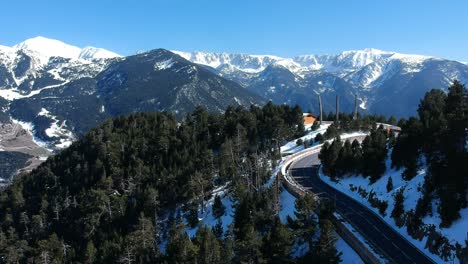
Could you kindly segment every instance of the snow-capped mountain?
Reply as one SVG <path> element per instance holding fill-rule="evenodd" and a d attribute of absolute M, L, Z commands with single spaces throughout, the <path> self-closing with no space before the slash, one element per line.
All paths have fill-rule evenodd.
<path fill-rule="evenodd" d="M 393 61 L 399 61 L 404 63 L 408 72 L 418 71 L 424 61 L 437 58 L 418 55 L 410 55 L 373 49 L 345 51 L 339 54 L 333 55 L 303 55 L 292 58 L 285 58 L 268 55 L 257 55 L 235 54 L 220 53 L 198 52 L 185 52 L 173 51 L 186 59 L 198 64 L 206 65 L 217 70 L 223 74 L 228 74 L 234 71 L 241 71 L 245 73 L 258 73 L 265 70 L 268 66 L 273 65 L 281 66 L 287 69 L 291 72 L 302 77 L 307 74 L 316 71 L 334 73 L 338 76 L 345 77 L 349 74 L 367 68 L 364 80 L 360 81 L 360 84 L 366 87 L 383 74 L 385 73 L 381 67 Z"/>
<path fill-rule="evenodd" d="M 55 142 L 55 147 L 66 146 L 63 142 L 68 142 L 108 117 L 138 111 L 171 111 L 181 115 L 199 105 L 203 105 L 214 111 L 220 111 L 228 105 L 246 105 L 263 101 L 262 97 L 277 103 L 298 104 L 306 110 L 317 111 L 316 97 L 319 93 L 323 99 L 325 111 L 334 110 L 335 95 L 340 95 L 340 110 L 351 111 L 354 105 L 354 95 L 358 96 L 361 111 L 404 116 L 414 114 L 418 103 L 425 91 L 434 88 L 446 89 L 453 78 L 464 82 L 468 81 L 468 66 L 458 62 L 428 56 L 410 55 L 373 49 L 347 51 L 333 55 L 305 55 L 289 58 L 267 55 L 258 55 L 157 50 L 125 57 L 104 49 L 91 47 L 81 48 L 58 41 L 37 36 L 10 47 L 0 46 L 0 106 L 3 116 L 30 123 L 34 126 L 36 137 L 46 142 Z M 61 133 L 47 133 L 54 124 Z M 40 115 L 40 111 L 47 111 L 48 115 Z"/>
<path fill-rule="evenodd" d="M 80 48 L 72 45 L 67 44 L 61 41 L 38 36 L 34 38 L 28 39 L 20 43 L 13 46 L 12 48 L 18 50 L 22 50 L 26 52 L 26 53 L 31 52 L 41 56 L 48 59 L 52 57 L 59 57 L 71 59 L 85 59 L 83 60 L 102 59 L 120 57 L 121 56 L 113 52 L 104 49 L 91 47 Z"/>
<path fill-rule="evenodd" d="M 333 55 L 306 55 L 289 58 L 275 56 L 200 52 L 183 52 L 160 49 L 125 57 L 104 49 L 91 47 L 81 48 L 58 41 L 37 36 L 11 47 L 0 46 L 0 121 L 21 134 L 25 131 L 32 133 L 28 140 L 34 140 L 33 145 L 55 150 L 65 148 L 81 135 L 110 117 L 134 112 L 155 111 L 169 111 L 181 118 L 200 104 L 212 111 L 221 111 L 229 105 L 246 106 L 265 103 L 268 99 L 276 103 L 297 104 L 306 110 L 317 112 L 317 95 L 321 94 L 325 112 L 334 110 L 335 96 L 340 95 L 340 110 L 352 111 L 354 104 L 354 96 L 358 95 L 361 111 L 398 116 L 407 116 L 415 113 L 419 101 L 426 91 L 433 88 L 446 89 L 455 78 L 464 83 L 468 81 L 468 64 L 426 56 L 409 55 L 372 49 L 348 51 Z M 30 156 L 38 152 L 25 151 Z M 24 129 L 17 130 L 18 125 Z M 12 134 L 5 130 L 6 135 Z"/>
<path fill-rule="evenodd" d="M 341 108 L 345 111 L 350 111 L 354 103 L 354 93 L 358 96 L 362 111 L 401 116 L 407 116 L 414 113 L 420 98 L 426 91 L 433 88 L 446 89 L 455 78 L 463 82 L 468 81 L 468 70 L 467 65 L 459 62 L 428 56 L 404 54 L 376 49 L 365 49 L 363 50 L 353 50 L 331 55 L 304 55 L 291 58 L 285 58 L 273 56 L 200 52 L 175 52 L 183 57 L 193 62 L 209 67 L 222 76 L 240 83 L 244 87 L 278 103 L 298 104 L 307 109 L 317 112 L 316 95 L 320 94 L 325 97 L 329 97 L 331 101 L 325 100 L 326 110 L 332 110 L 334 103 L 334 94 L 342 95 Z"/>
<path fill-rule="evenodd" d="M 238 70 L 249 73 L 257 73 L 264 70 L 267 66 L 277 61 L 283 60 L 283 58 L 275 56 L 267 55 L 257 55 L 235 54 L 220 53 L 198 52 L 191 52 L 172 51 L 172 52 L 181 56 L 186 59 L 195 63 L 205 65 L 214 68 L 222 69 L 226 70 Z"/>
<path fill-rule="evenodd" d="M 19 124 L 25 124 L 33 132 L 36 140 L 53 149 L 64 148 L 79 136 L 106 119 L 118 115 L 141 111 L 170 111 L 182 116 L 200 104 L 213 111 L 221 111 L 229 105 L 241 105 L 248 106 L 253 103 L 261 103 L 263 99 L 234 82 L 225 79 L 197 64 L 192 63 L 173 53 L 162 49 L 125 57 L 104 49 L 89 47 L 81 48 L 58 41 L 41 37 L 36 37 L 25 41 L 11 47 L 0 46 L 0 105 L 2 122 L 9 118 Z"/>
<path fill-rule="evenodd" d="M 22 42 L 11 47 L 0 46 L 0 69 L 3 69 L 0 78 L 0 89 L 9 91 L 1 91 L 0 96 L 8 100 L 17 99 L 32 96 L 38 91 L 52 85 L 57 85 L 75 79 L 86 77 L 91 77 L 103 70 L 107 63 L 108 59 L 121 57 L 120 55 L 104 49 L 89 47 L 81 48 L 67 44 L 57 40 L 49 39 L 42 37 L 35 37 Z"/>

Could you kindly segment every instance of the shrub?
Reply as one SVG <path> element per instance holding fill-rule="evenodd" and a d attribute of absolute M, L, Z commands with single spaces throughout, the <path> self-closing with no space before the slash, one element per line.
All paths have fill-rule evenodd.
<path fill-rule="evenodd" d="M 304 143 L 302 139 L 298 139 L 296 142 L 297 147 L 298 146 L 303 145 L 303 143 Z"/>

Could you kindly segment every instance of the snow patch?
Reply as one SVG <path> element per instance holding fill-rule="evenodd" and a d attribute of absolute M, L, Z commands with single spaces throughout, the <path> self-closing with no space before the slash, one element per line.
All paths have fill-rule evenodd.
<path fill-rule="evenodd" d="M 217 220 L 213 216 L 213 211 L 212 207 L 214 203 L 215 196 L 217 195 L 221 197 L 222 202 L 225 207 L 225 214 L 220 218 L 222 223 L 224 233 L 227 230 L 233 221 L 234 211 L 234 206 L 233 201 L 231 195 L 226 193 L 227 186 L 222 186 L 212 191 L 212 198 L 205 203 L 205 208 L 204 212 L 199 211 L 199 218 L 200 222 L 208 227 L 213 227 L 217 225 Z M 193 228 L 187 227 L 185 230 L 187 234 L 191 237 L 195 237 L 197 230 L 198 232 L 198 227 Z"/>
<path fill-rule="evenodd" d="M 54 122 L 52 122 L 50 127 L 45 130 L 46 135 L 51 138 L 58 138 L 60 142 L 54 145 L 59 149 L 67 148 L 68 147 L 72 144 L 75 139 L 75 137 L 72 132 L 68 130 L 66 124 L 66 120 L 65 120 L 61 122 L 58 120 L 56 116 L 51 115 L 49 111 L 47 109 L 43 108 L 42 108 L 40 112 L 39 111 L 38 116 L 44 116 L 49 118 Z"/>
<path fill-rule="evenodd" d="M 361 102 L 359 106 L 360 108 L 366 110 L 367 108 L 366 103 L 367 105 L 367 98 L 361 98 L 361 100 L 360 98 Z"/>
<path fill-rule="evenodd" d="M 165 70 L 170 68 L 174 65 L 174 61 L 173 63 L 172 59 L 168 59 L 166 60 L 154 63 L 154 70 L 156 71 Z"/>
<path fill-rule="evenodd" d="M 5 99 L 10 101 L 19 99 L 28 98 L 36 95 L 40 93 L 44 90 L 60 87 L 69 83 L 71 81 L 67 81 L 60 84 L 52 85 L 43 87 L 39 89 L 32 91 L 28 94 L 24 95 L 20 93 L 17 89 L 7 89 L 9 90 L 4 89 L 0 89 L 0 97 L 2 97 Z"/>
<path fill-rule="evenodd" d="M 301 139 L 303 142 L 307 140 L 315 139 L 315 138 L 319 133 L 323 135 L 326 131 L 330 124 L 327 124 L 323 123 L 317 130 L 313 131 L 309 131 L 306 135 L 302 137 L 288 142 L 282 146 L 280 147 L 281 153 L 286 154 L 291 154 L 304 150 L 304 146 L 302 145 L 297 145 L 296 143 L 298 139 Z M 320 143 L 314 142 L 314 145 L 311 146 L 313 146 Z M 309 128 L 312 126 L 310 125 L 307 127 Z"/>
<path fill-rule="evenodd" d="M 292 219 L 296 218 L 294 213 L 295 209 L 295 204 L 296 198 L 285 189 L 283 188 L 280 194 L 280 206 L 279 216 L 282 223 L 285 224 L 287 223 L 287 218 L 289 215 Z"/>

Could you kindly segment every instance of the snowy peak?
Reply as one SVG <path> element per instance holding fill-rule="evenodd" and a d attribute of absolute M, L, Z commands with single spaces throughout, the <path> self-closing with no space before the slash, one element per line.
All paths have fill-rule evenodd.
<path fill-rule="evenodd" d="M 57 40 L 45 38 L 40 36 L 34 38 L 28 39 L 12 47 L 14 48 L 26 51 L 30 51 L 49 57 L 58 56 L 56 57 L 71 58 L 78 58 L 81 51 L 80 47 L 73 46 Z"/>
<path fill-rule="evenodd" d="M 91 47 L 86 47 L 82 49 L 76 46 L 70 45 L 65 43 L 61 41 L 38 36 L 38 37 L 28 39 L 20 43 L 13 46 L 12 48 L 17 50 L 21 50 L 34 56 L 40 56 L 43 60 L 47 60 L 51 57 L 60 57 L 72 59 L 79 59 L 88 60 L 109 58 L 120 57 L 120 55 L 104 49 Z"/>
<path fill-rule="evenodd" d="M 122 57 L 121 56 L 115 53 L 101 48 L 90 47 L 86 47 L 81 50 L 81 51 L 78 57 L 81 59 L 87 60 L 94 59 L 106 59 L 111 58 Z"/>
<path fill-rule="evenodd" d="M 338 64 L 345 65 L 349 67 L 356 68 L 363 67 L 372 63 L 380 59 L 388 57 L 394 53 L 371 48 L 366 48 L 368 49 L 360 50 L 344 51 L 336 56 L 336 63 Z"/>
<path fill-rule="evenodd" d="M 338 73 L 339 75 L 344 74 L 361 69 L 373 63 L 386 63 L 393 60 L 399 60 L 404 63 L 411 64 L 419 64 L 432 57 L 417 55 L 404 54 L 371 48 L 367 48 L 362 50 L 351 50 L 342 52 L 338 54 L 322 55 L 313 55 L 315 54 L 297 56 L 293 58 L 285 58 L 269 55 L 258 55 L 236 54 L 221 53 L 199 52 L 188 52 L 172 51 L 175 53 L 194 63 L 205 65 L 219 70 L 223 73 L 229 73 L 229 71 L 238 71 L 246 73 L 257 73 L 262 71 L 270 65 L 280 65 L 288 69 L 295 74 L 301 75 L 305 72 L 319 70 Z"/>
<path fill-rule="evenodd" d="M 252 73 L 257 73 L 264 70 L 268 66 L 273 63 L 284 59 L 276 56 L 268 55 L 258 55 L 236 54 L 221 53 L 201 52 L 191 52 L 171 51 L 190 61 L 195 63 L 205 65 L 217 69 L 224 68 L 222 69 L 238 70 L 243 72 Z"/>
<path fill-rule="evenodd" d="M 332 72 L 338 72 L 343 71 L 348 72 L 360 69 L 374 63 L 378 63 L 380 64 L 389 62 L 393 60 L 399 60 L 405 63 L 421 63 L 428 59 L 433 58 L 428 56 L 404 54 L 393 52 L 380 50 L 371 48 L 360 50 L 352 50 L 346 51 L 333 55 L 303 55 L 295 57 L 294 61 L 298 62 L 301 66 L 308 68 L 310 70 L 324 70 Z"/>

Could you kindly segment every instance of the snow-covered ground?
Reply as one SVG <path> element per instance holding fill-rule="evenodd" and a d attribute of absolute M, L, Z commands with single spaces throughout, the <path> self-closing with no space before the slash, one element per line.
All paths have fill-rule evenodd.
<path fill-rule="evenodd" d="M 222 186 L 214 190 L 212 197 L 209 201 L 206 202 L 204 212 L 199 212 L 199 219 L 200 223 L 205 225 L 209 227 L 214 227 L 217 223 L 217 219 L 214 218 L 212 212 L 212 208 L 214 201 L 216 195 L 220 196 L 222 202 L 225 207 L 225 214 L 221 218 L 224 233 L 228 229 L 229 225 L 233 222 L 234 211 L 234 207 L 232 199 L 232 196 L 226 193 L 226 186 Z M 198 227 L 193 228 L 187 227 L 185 232 L 191 237 L 195 237 Z"/>
<path fill-rule="evenodd" d="M 338 250 L 342 252 L 342 257 L 341 255 L 342 263 L 349 264 L 361 264 L 365 263 L 363 261 L 355 251 L 340 237 L 339 236 L 336 242 L 336 246 Z"/>
<path fill-rule="evenodd" d="M 420 241 L 407 234 L 406 226 L 400 227 L 396 226 L 394 219 L 390 217 L 392 211 L 394 207 L 394 196 L 396 192 L 403 189 L 404 198 L 404 208 L 405 212 L 415 209 L 417 202 L 420 197 L 426 171 L 425 165 L 420 169 L 415 177 L 409 181 L 405 181 L 402 177 L 403 170 L 396 170 L 391 168 L 390 150 L 386 162 L 387 169 L 385 173 L 377 182 L 370 184 L 370 180 L 358 175 L 353 175 L 345 177 L 338 182 L 331 181 L 329 177 L 324 176 L 320 170 L 320 176 L 325 182 L 356 200 L 371 209 L 392 227 L 418 248 L 438 263 L 447 263 L 439 257 L 426 249 L 427 236 Z M 456 221 L 448 228 L 440 228 L 440 217 L 437 211 L 437 202 L 433 202 L 432 207 L 432 213 L 422 219 L 424 224 L 428 226 L 433 225 L 436 231 L 440 233 L 449 240 L 452 245 L 459 244 L 465 247 L 465 242 L 468 238 L 468 208 L 460 210 L 461 218 Z M 377 208 L 373 208 L 366 197 L 362 197 L 356 190 L 360 187 L 370 194 L 371 191 L 375 193 L 375 198 L 388 203 L 388 206 L 385 212 L 385 216 L 380 215 Z M 296 142 L 299 138 L 287 143 L 281 147 L 282 154 L 293 154 L 300 155 L 304 149 L 303 145 L 297 146 Z M 300 138 L 304 141 L 312 139 L 319 133 L 324 134 L 329 124 L 325 124 L 315 131 L 309 131 L 305 136 Z M 285 208 L 279 213 L 282 220 L 286 219 L 287 215 L 293 215 L 294 208 Z M 367 134 L 363 132 L 341 134 L 342 139 L 358 136 Z M 391 176 L 393 183 L 393 189 L 387 193 L 386 185 Z M 291 199 L 291 197 L 282 193 L 282 199 L 286 200 Z M 311 147 L 320 148 L 320 143 L 314 143 Z M 424 165 L 424 158 L 420 161 Z M 453 256 L 456 252 L 452 252 Z"/>
<path fill-rule="evenodd" d="M 50 127 L 45 130 L 46 135 L 51 138 L 59 138 L 59 142 L 54 145 L 59 149 L 67 148 L 68 147 L 72 144 L 75 139 L 75 137 L 71 131 L 67 129 L 66 121 L 64 121 L 60 122 L 57 118 L 56 116 L 51 115 L 49 111 L 47 109 L 43 108 L 42 108 L 40 112 L 37 114 L 40 116 L 44 116 L 49 118 L 54 122 L 52 122 Z"/>
<path fill-rule="evenodd" d="M 199 219 L 201 223 L 209 227 L 213 227 L 217 224 L 217 220 L 212 216 L 212 208 L 215 196 L 219 195 L 226 209 L 225 213 L 221 218 L 223 229 L 225 232 L 233 222 L 234 208 L 232 197 L 227 191 L 227 187 L 225 185 L 214 190 L 212 194 L 213 194 L 211 199 L 205 203 L 205 208 L 204 212 L 199 214 Z M 280 194 L 280 210 L 279 215 L 280 219 L 283 223 L 287 222 L 287 217 L 289 216 L 294 219 L 295 204 L 296 198 L 285 189 L 283 187 Z M 338 236 L 338 240 L 336 243 L 337 249 L 343 253 L 342 257 L 343 263 L 363 263 L 363 262 L 358 255 L 342 238 Z M 272 176 L 266 184 L 269 188 L 272 185 L 276 175 L 279 172 L 281 165 L 272 170 Z M 186 227 L 185 231 L 190 237 L 194 237 L 199 227 L 192 228 Z M 304 247 L 298 246 L 293 255 L 297 256 L 302 254 L 298 252 L 303 252 Z"/>
<path fill-rule="evenodd" d="M 14 124 L 18 124 L 19 125 L 31 135 L 33 139 L 33 142 L 39 146 L 51 152 L 52 152 L 52 150 L 48 148 L 48 147 L 47 143 L 34 136 L 34 125 L 31 123 L 18 120 L 11 118 L 13 119 L 11 119 Z"/>
<path fill-rule="evenodd" d="M 326 131 L 328 127 L 331 124 L 322 124 L 317 130 L 313 131 L 308 130 L 308 131 L 305 136 L 302 137 L 288 142 L 280 148 L 282 154 L 290 154 L 298 152 L 304 149 L 304 145 L 297 145 L 296 142 L 298 139 L 302 139 L 302 141 L 310 140 L 311 139 L 315 139 L 315 138 L 319 133 L 323 135 Z M 315 146 L 318 143 L 314 143 Z"/>
<path fill-rule="evenodd" d="M 422 196 L 421 191 L 426 173 L 425 169 L 419 170 L 417 175 L 409 181 L 405 181 L 401 175 L 404 170 L 396 170 L 391 168 L 391 160 L 388 156 L 386 163 L 387 169 L 385 173 L 379 180 L 372 184 L 370 183 L 369 178 L 365 178 L 359 175 L 355 175 L 343 178 L 336 182 L 333 181 L 320 170 L 320 178 L 325 182 L 331 186 L 356 200 L 370 209 L 378 215 L 394 229 L 419 249 L 438 263 L 447 263 L 438 256 L 430 252 L 425 248 L 427 237 L 424 237 L 421 241 L 413 238 L 406 232 L 406 226 L 398 227 L 394 219 L 390 216 L 394 206 L 394 196 L 399 190 L 404 189 L 404 206 L 405 212 L 415 208 L 418 199 Z M 443 236 L 447 237 L 452 244 L 458 243 L 464 246 L 468 228 L 468 209 L 464 209 L 459 213 L 463 216 L 453 223 L 450 228 L 439 228 L 440 218 L 436 207 L 433 203 L 433 213 L 423 218 L 423 222 L 428 225 L 432 224 Z M 379 213 L 377 208 L 373 208 L 365 196 L 363 197 L 355 190 L 360 187 L 370 193 L 371 191 L 375 192 L 375 197 L 388 203 L 385 217 Z M 389 177 L 392 177 L 393 185 L 393 190 L 388 193 L 386 187 Z"/>
<path fill-rule="evenodd" d="M 289 216 L 294 219 L 295 217 L 294 210 L 295 212 L 295 204 L 296 198 L 285 189 L 283 188 L 280 194 L 280 208 L 279 215 L 281 222 L 286 223 L 287 223 L 287 217 Z"/>

